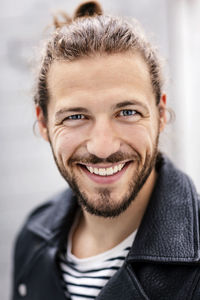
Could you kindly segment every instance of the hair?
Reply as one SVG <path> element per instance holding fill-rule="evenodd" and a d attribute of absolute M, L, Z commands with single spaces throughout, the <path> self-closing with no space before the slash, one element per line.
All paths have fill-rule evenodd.
<path fill-rule="evenodd" d="M 161 64 L 156 49 L 150 44 L 136 20 L 128 21 L 120 17 L 108 15 L 104 15 L 101 7 L 99 3 L 95 1 L 88 1 L 79 5 L 71 19 L 65 12 L 60 13 L 64 21 L 59 21 L 58 17 L 54 17 L 54 21 L 55 31 L 47 42 L 39 71 L 34 99 L 36 105 L 40 106 L 46 119 L 48 118 L 47 107 L 49 98 L 48 91 L 47 80 L 48 72 L 52 63 L 60 60 L 71 61 L 86 57 L 95 57 L 95 55 L 113 54 L 126 52 L 139 53 L 146 63 L 149 70 L 150 78 L 157 106 L 159 104 L 162 91 L 163 82 L 161 68 Z"/>

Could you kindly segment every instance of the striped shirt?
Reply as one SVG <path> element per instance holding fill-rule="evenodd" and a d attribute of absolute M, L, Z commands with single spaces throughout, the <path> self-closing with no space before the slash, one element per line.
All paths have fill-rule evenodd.
<path fill-rule="evenodd" d="M 69 236 L 69 237 L 67 250 L 65 254 L 60 256 L 60 266 L 62 274 L 62 278 L 64 283 L 64 287 L 66 291 L 66 295 L 70 295 L 72 300 L 86 300 L 95 299 L 105 285 L 108 281 L 117 271 L 122 265 L 132 245 L 136 235 L 136 231 L 135 231 L 123 241 L 115 247 L 103 253 L 88 258 L 80 259 L 74 256 L 71 252 L 71 243 L 72 231 Z"/>

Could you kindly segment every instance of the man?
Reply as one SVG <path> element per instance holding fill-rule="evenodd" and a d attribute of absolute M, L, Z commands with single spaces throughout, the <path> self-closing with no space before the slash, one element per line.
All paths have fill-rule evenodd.
<path fill-rule="evenodd" d="M 158 144 L 159 136 L 166 124 L 166 96 L 162 90 L 162 81 L 159 61 L 155 51 L 138 28 L 136 23 L 130 24 L 116 17 L 104 16 L 98 3 L 88 1 L 78 8 L 72 21 L 67 17 L 64 25 L 55 20 L 57 30 L 52 38 L 48 42 L 41 66 L 35 99 L 37 120 L 42 137 L 50 143 L 54 158 L 61 174 L 69 184 L 69 189 L 34 211 L 28 219 L 21 232 L 16 243 L 13 299 L 43 300 L 86 299 L 125 299 L 200 299 L 200 286 L 198 196 L 190 179 L 176 168 L 165 156 L 158 152 Z"/>

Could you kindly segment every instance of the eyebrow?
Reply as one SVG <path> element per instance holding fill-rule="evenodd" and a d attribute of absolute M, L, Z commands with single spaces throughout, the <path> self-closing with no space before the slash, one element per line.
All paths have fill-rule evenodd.
<path fill-rule="evenodd" d="M 116 109 L 122 108 L 126 106 L 135 105 L 140 106 L 144 109 L 146 110 L 144 111 L 148 111 L 148 107 L 143 103 L 137 100 L 133 100 L 129 101 L 131 100 L 127 101 L 129 100 L 121 102 L 120 102 L 115 105 L 114 105 L 113 109 L 114 109 L 118 108 Z"/>

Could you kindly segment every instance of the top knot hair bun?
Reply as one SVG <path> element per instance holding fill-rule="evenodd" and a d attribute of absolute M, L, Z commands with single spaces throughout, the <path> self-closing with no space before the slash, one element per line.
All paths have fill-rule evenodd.
<path fill-rule="evenodd" d="M 89 17 L 94 17 L 98 15 L 102 15 L 103 13 L 103 11 L 100 4 L 96 1 L 83 1 L 85 2 L 81 3 L 75 11 L 74 16 L 73 18 L 70 18 L 65 12 L 61 11 L 58 12 L 58 14 L 53 16 L 53 23 L 55 28 L 58 29 L 62 28 L 62 27 L 70 24 L 75 20 L 78 18 Z"/>
<path fill-rule="evenodd" d="M 74 19 L 84 17 L 90 17 L 98 15 L 102 15 L 103 13 L 103 11 L 100 4 L 96 1 L 86 1 L 79 5 L 74 14 Z"/>

